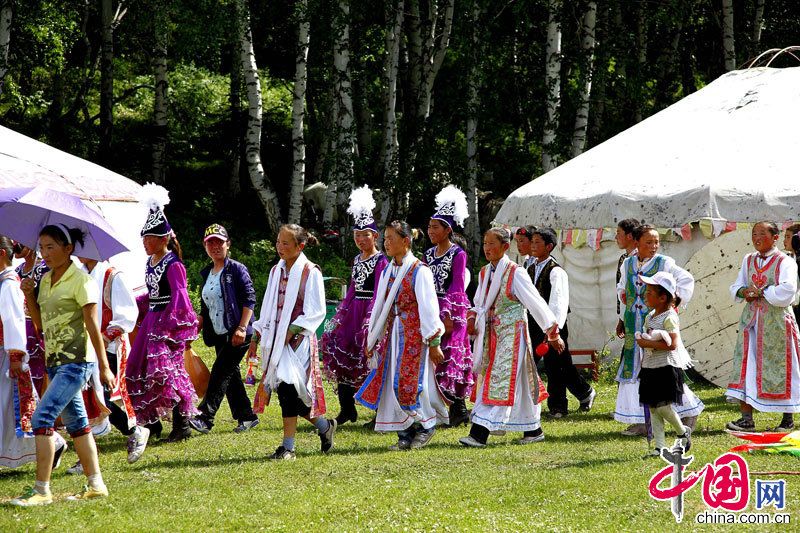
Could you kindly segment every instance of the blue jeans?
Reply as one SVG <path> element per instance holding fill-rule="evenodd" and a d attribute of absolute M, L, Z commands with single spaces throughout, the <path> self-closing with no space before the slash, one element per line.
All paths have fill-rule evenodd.
<path fill-rule="evenodd" d="M 91 431 L 82 395 L 82 389 L 92 376 L 96 362 L 85 362 L 81 363 L 69 363 L 54 367 L 47 367 L 50 382 L 35 411 L 32 418 L 32 425 L 35 435 L 49 435 L 53 433 L 56 419 L 60 415 L 71 437 L 79 437 Z"/>

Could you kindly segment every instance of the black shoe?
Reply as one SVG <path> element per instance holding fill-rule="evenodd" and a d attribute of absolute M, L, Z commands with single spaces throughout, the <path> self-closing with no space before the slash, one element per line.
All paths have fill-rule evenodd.
<path fill-rule="evenodd" d="M 187 428 L 181 428 L 183 429 L 174 430 L 170 432 L 170 433 L 164 441 L 168 443 L 176 443 L 188 439 L 192 436 L 192 431 Z"/>
<path fill-rule="evenodd" d="M 211 429 L 206 421 L 199 417 L 192 417 L 187 420 L 188 426 L 192 429 L 202 434 L 208 434 Z"/>
<path fill-rule="evenodd" d="M 451 405 L 449 411 L 449 424 L 445 427 L 454 428 L 463 425 L 469 425 L 469 413 L 466 407 L 464 399 L 456 399 Z"/>
<path fill-rule="evenodd" d="M 234 430 L 235 433 L 242 433 L 247 431 L 251 429 L 260 423 L 258 418 L 255 419 L 241 422 Z"/>
<path fill-rule="evenodd" d="M 545 416 L 549 419 L 560 419 L 564 418 L 568 416 L 568 412 L 558 411 L 550 411 L 545 414 Z"/>
<path fill-rule="evenodd" d="M 371 420 L 363 424 L 362 427 L 369 430 L 375 430 L 376 424 L 376 418 L 372 418 Z"/>
<path fill-rule="evenodd" d="M 747 432 L 751 432 L 755 431 L 755 425 L 753 419 L 746 419 L 743 417 L 735 421 L 727 423 L 726 428 L 730 430 L 736 431 Z"/>
<path fill-rule="evenodd" d="M 580 403 L 579 410 L 586 412 L 590 411 L 592 407 L 597 394 L 595 389 L 592 388 L 589 395 L 583 400 Z"/>
<path fill-rule="evenodd" d="M 268 457 L 269 460 L 292 460 L 296 459 L 296 455 L 294 450 L 290 450 L 286 449 L 282 444 L 270 455 Z"/>
<path fill-rule="evenodd" d="M 160 420 L 152 424 L 148 424 L 143 426 L 150 430 L 150 437 L 156 440 L 160 440 L 163 432 L 163 426 Z"/>
<path fill-rule="evenodd" d="M 342 411 L 335 418 L 338 425 L 342 425 L 347 422 L 355 423 L 358 419 L 358 415 L 356 411 L 350 412 L 346 412 Z"/>
<path fill-rule="evenodd" d="M 334 419 L 329 421 L 329 426 L 328 430 L 323 433 L 318 433 L 321 441 L 321 453 L 327 453 L 333 448 L 334 442 L 334 436 L 338 425 L 337 421 Z"/>

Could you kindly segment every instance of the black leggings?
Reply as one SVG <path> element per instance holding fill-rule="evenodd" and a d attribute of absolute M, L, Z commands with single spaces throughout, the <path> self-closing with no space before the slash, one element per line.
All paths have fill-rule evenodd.
<path fill-rule="evenodd" d="M 296 389 L 294 385 L 281 382 L 278 387 L 277 391 L 283 418 L 302 417 L 306 417 L 310 414 L 311 408 L 303 403 L 299 397 Z"/>

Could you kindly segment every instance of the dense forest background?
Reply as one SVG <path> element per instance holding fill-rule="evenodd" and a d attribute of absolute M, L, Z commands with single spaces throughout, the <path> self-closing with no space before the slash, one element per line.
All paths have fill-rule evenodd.
<path fill-rule="evenodd" d="M 324 254 L 346 257 L 349 238 L 336 239 L 334 232 L 348 235 L 344 213 L 350 188 L 366 183 L 378 190 L 380 218 L 406 218 L 424 228 L 437 190 L 451 182 L 466 190 L 473 215 L 465 230 L 472 246 L 508 192 L 666 107 L 730 70 L 742 67 L 765 50 L 800 44 L 800 2 L 789 0 L 290 0 L 0 0 L 0 124 L 100 164 L 140 182 L 157 181 L 169 188 L 174 201 L 168 210 L 184 241 L 199 243 L 203 226 L 215 220 L 226 224 L 238 243 L 260 243 L 261 248 L 241 247 L 241 255 L 265 253 L 263 241 L 271 239 L 278 222 L 292 221 L 313 227 L 333 244 Z M 771 66 L 787 66 L 794 60 L 786 54 Z M 305 195 L 302 191 L 318 181 L 327 185 Z M 203 255 L 199 245 L 187 251 L 199 260 Z M 348 273 L 343 261 L 335 272 Z"/>

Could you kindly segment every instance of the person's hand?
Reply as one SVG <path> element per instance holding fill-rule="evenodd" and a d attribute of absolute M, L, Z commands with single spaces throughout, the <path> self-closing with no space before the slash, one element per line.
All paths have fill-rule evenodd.
<path fill-rule="evenodd" d="M 231 339 L 231 345 L 237 347 L 235 346 L 240 346 L 244 343 L 246 336 L 246 330 L 237 329 L 234 333 Z"/>
<path fill-rule="evenodd" d="M 476 335 L 477 333 L 475 325 L 475 318 L 474 316 L 470 316 L 467 321 L 467 331 L 468 335 Z"/>
<path fill-rule="evenodd" d="M 21 289 L 26 298 L 33 298 L 34 296 L 36 284 L 34 280 L 30 278 L 27 278 L 21 281 Z"/>
<path fill-rule="evenodd" d="M 429 347 L 429 355 L 432 362 L 437 365 L 444 361 L 444 355 L 442 351 L 440 346 Z"/>
<path fill-rule="evenodd" d="M 12 379 L 16 379 L 22 376 L 23 373 L 22 368 L 22 361 L 11 361 L 10 365 L 9 374 Z"/>
<path fill-rule="evenodd" d="M 640 338 L 636 338 L 636 342 L 640 348 L 650 348 L 651 346 L 652 341 L 639 337 Z"/>
<path fill-rule="evenodd" d="M 116 385 L 116 379 L 114 375 L 108 367 L 100 369 L 100 382 L 110 390 L 114 389 Z"/>
<path fill-rule="evenodd" d="M 556 339 L 552 340 L 548 340 L 549 346 L 557 352 L 555 353 L 561 354 L 565 348 L 565 344 L 562 338 L 560 336 Z"/>
<path fill-rule="evenodd" d="M 258 359 L 257 351 L 258 347 L 257 341 L 253 340 L 250 343 L 248 350 L 247 355 L 248 360 L 250 360 L 254 361 Z"/>
<path fill-rule="evenodd" d="M 622 320 L 618 320 L 618 322 L 616 328 L 616 334 L 618 338 L 624 338 L 625 336 L 625 332 L 624 323 Z"/>
<path fill-rule="evenodd" d="M 445 328 L 445 333 L 449 333 L 453 331 L 453 321 L 451 318 L 447 317 L 442 320 Z"/>
<path fill-rule="evenodd" d="M 752 302 L 760 298 L 761 293 L 758 289 L 751 285 L 747 287 L 744 291 L 744 297 L 747 302 Z"/>

